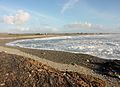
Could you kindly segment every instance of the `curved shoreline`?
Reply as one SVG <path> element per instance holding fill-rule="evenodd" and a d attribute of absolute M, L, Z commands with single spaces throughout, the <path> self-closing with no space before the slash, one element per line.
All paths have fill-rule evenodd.
<path fill-rule="evenodd" d="M 88 65 L 90 64 L 91 66 L 90 62 L 94 59 L 95 60 L 94 62 L 98 61 L 103 62 L 106 60 L 100 59 L 98 59 L 100 58 L 96 59 L 97 57 L 92 56 L 83 54 L 76 54 L 76 55 L 73 53 L 62 52 L 50 51 L 44 51 L 44 50 L 42 51 L 26 49 L 17 47 L 12 47 L 1 45 L 0 47 L 0 51 L 4 51 L 11 54 L 15 54 L 23 56 L 34 59 L 35 60 L 40 61 L 42 63 L 52 67 L 61 71 L 72 71 L 85 74 L 91 75 L 95 77 L 97 77 L 104 80 L 105 82 L 106 80 L 107 86 L 107 87 L 111 87 L 116 86 L 114 87 L 119 87 L 119 85 L 120 83 L 119 83 L 114 79 L 111 80 L 111 78 L 108 79 L 108 76 L 106 79 L 106 76 L 99 74 L 92 70 L 95 70 L 91 68 L 92 67 Z M 81 59 L 79 60 L 75 60 L 78 62 L 71 62 L 67 60 L 71 60 L 68 58 L 72 58 L 72 60 L 70 61 L 77 59 Z M 14 39 L 12 40 L 7 40 L 4 42 L 3 41 L 3 45 L 4 43 L 12 41 L 16 40 L 18 39 Z M 89 58 L 84 58 L 86 55 Z M 53 56 L 54 53 L 57 56 Z M 82 55 L 83 58 L 81 58 L 81 55 Z M 96 68 L 96 65 L 95 66 Z"/>
<path fill-rule="evenodd" d="M 107 43 L 104 43 L 104 39 L 102 43 L 101 41 L 100 43 L 104 44 L 105 46 L 99 44 L 99 42 L 98 38 L 99 40 L 101 37 L 100 36 L 102 35 L 96 35 L 97 38 L 98 37 L 95 41 L 94 43 L 94 40 L 90 40 L 90 41 L 87 39 L 85 39 L 85 41 L 88 40 L 88 42 L 82 42 L 82 40 L 80 38 L 88 37 L 91 35 L 85 35 L 81 37 L 80 35 L 78 36 L 57 36 L 49 37 L 49 35 L 46 39 L 46 37 L 40 38 L 24 39 L 16 40 L 5 44 L 8 46 L 18 47 L 30 49 L 44 50 L 53 51 L 59 51 L 73 53 L 82 54 L 86 54 L 99 57 L 99 58 L 111 60 L 120 60 L 119 57 L 119 53 L 116 52 L 120 52 L 119 51 L 116 46 L 120 45 L 118 44 L 114 46 L 116 47 L 114 47 L 110 45 L 106 45 Z M 104 37 L 102 37 L 102 38 L 110 36 L 114 37 L 111 35 L 104 35 Z M 92 46 L 89 42 L 93 42 L 93 44 Z M 95 36 L 93 36 L 89 38 L 94 38 Z M 73 38 L 77 38 L 77 42 L 76 43 L 76 39 L 74 40 L 75 39 Z M 109 39 L 110 38 L 106 38 L 105 41 Z M 59 40 L 57 43 L 56 40 Z M 68 41 L 66 44 L 66 40 Z M 111 41 L 111 43 L 109 42 L 111 44 L 113 44 Z M 98 44 L 99 46 L 95 45 Z M 98 43 L 95 42 L 97 42 L 98 40 Z M 117 43 L 114 43 L 114 45 L 115 44 Z M 62 42 L 61 40 L 62 38 Z M 50 39 L 50 43 L 49 41 Z M 65 40 L 65 44 L 64 42 Z M 75 43 L 73 42 L 75 41 Z M 67 45 L 67 49 L 66 47 Z M 78 38 L 79 37 L 79 40 Z M 69 39 L 70 38 L 72 39 Z M 84 44 L 81 44 L 82 43 Z M 47 45 L 44 45 L 45 44 Z"/>

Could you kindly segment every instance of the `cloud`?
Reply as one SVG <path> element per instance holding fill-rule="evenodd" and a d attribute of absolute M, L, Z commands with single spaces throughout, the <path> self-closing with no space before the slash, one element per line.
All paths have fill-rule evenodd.
<path fill-rule="evenodd" d="M 67 10 L 73 7 L 79 0 L 69 0 L 67 3 L 66 2 L 62 8 L 61 13 L 63 13 Z"/>
<path fill-rule="evenodd" d="M 9 15 L 3 16 L 2 20 L 0 22 L 1 23 L 12 25 L 14 25 L 15 29 L 22 31 L 29 31 L 29 27 L 27 26 L 25 26 L 25 22 L 26 24 L 31 17 L 30 13 L 29 13 L 26 11 L 22 10 L 18 10 L 15 14 L 11 15 Z"/>
<path fill-rule="evenodd" d="M 14 16 L 4 16 L 3 18 L 3 22 L 7 24 L 14 24 Z"/>
<path fill-rule="evenodd" d="M 67 24 L 63 27 L 67 28 L 78 29 L 104 29 L 104 26 L 96 24 L 94 24 L 86 22 L 81 23 L 83 22 L 77 22 L 75 23 Z"/>
<path fill-rule="evenodd" d="M 28 21 L 30 18 L 30 14 L 27 12 L 23 10 L 18 10 L 15 15 L 11 15 L 5 16 L 3 18 L 3 23 L 10 24 L 21 25 Z"/>
<path fill-rule="evenodd" d="M 17 11 L 17 12 L 15 16 L 15 24 L 20 24 L 24 23 L 30 19 L 30 14 L 29 13 L 22 10 L 21 10 Z"/>

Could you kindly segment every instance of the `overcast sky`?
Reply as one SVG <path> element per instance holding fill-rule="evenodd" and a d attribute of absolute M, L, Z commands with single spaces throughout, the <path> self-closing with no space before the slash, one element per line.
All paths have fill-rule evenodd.
<path fill-rule="evenodd" d="M 20 33 L 36 33 L 34 32 L 41 33 L 49 33 L 76 32 L 115 32 L 119 33 L 120 31 L 120 0 L 0 0 L 0 32 Z"/>

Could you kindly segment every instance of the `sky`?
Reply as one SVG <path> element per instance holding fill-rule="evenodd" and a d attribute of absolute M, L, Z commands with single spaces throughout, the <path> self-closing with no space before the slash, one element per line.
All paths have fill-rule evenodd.
<path fill-rule="evenodd" d="M 120 31 L 120 0 L 0 0 L 0 32 L 15 33 L 82 33 L 119 33 Z"/>

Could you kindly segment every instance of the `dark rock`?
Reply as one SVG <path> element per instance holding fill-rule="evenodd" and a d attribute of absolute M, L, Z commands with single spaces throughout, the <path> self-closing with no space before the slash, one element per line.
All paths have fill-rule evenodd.
<path fill-rule="evenodd" d="M 110 76 L 115 77 L 120 79 L 120 60 L 110 60 L 110 61 L 103 63 L 101 68 L 103 73 Z"/>

